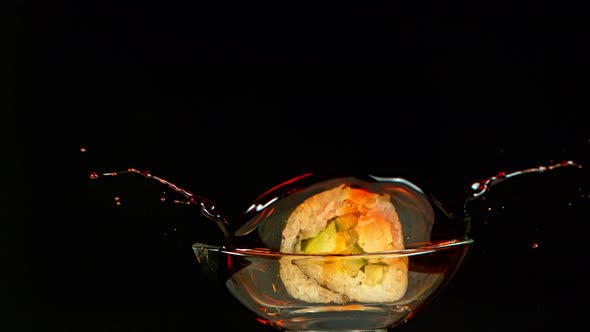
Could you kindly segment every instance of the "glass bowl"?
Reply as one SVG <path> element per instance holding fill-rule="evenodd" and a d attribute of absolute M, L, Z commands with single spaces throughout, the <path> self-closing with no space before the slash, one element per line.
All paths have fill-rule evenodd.
<path fill-rule="evenodd" d="M 455 274 L 473 241 L 468 235 L 469 218 L 457 218 L 443 210 L 437 202 L 414 184 L 402 178 L 384 178 L 372 176 L 354 177 L 328 177 L 310 173 L 285 182 L 262 195 L 247 209 L 239 223 L 219 223 L 227 226 L 228 243 L 223 245 L 194 243 L 192 247 L 203 273 L 225 284 L 226 289 L 262 323 L 281 330 L 296 331 L 312 330 L 317 331 L 385 330 L 407 320 L 427 304 Z M 384 228 L 368 230 L 365 225 L 380 219 L 372 213 L 394 220 Z M 346 226 L 343 220 L 346 215 L 354 215 L 356 219 Z M 313 227 L 304 226 L 311 220 L 324 220 Z"/>
<path fill-rule="evenodd" d="M 237 219 L 229 220 L 219 213 L 216 205 L 207 198 L 193 194 L 178 186 L 149 172 L 131 168 L 116 172 L 90 174 L 91 180 L 133 172 L 159 182 L 186 198 L 172 202 L 196 206 L 208 222 L 195 224 L 194 234 L 190 234 L 193 251 L 205 276 L 223 285 L 223 292 L 228 291 L 262 323 L 278 329 L 293 331 L 384 331 L 405 321 L 424 308 L 455 275 L 473 242 L 470 233 L 477 238 L 478 226 L 471 230 L 471 219 L 479 220 L 478 212 L 495 210 L 485 198 L 490 188 L 509 179 L 527 174 L 542 173 L 564 167 L 582 169 L 581 165 L 569 160 L 554 164 L 500 173 L 472 183 L 469 194 L 461 200 L 460 210 L 453 213 L 431 194 L 404 178 L 386 178 L 369 175 L 357 176 L 333 176 L 307 173 L 284 182 L 261 195 Z M 472 201 L 479 201 L 483 206 L 467 207 Z M 193 236 L 201 236 L 196 244 Z M 577 181 L 575 187 L 582 190 Z"/>

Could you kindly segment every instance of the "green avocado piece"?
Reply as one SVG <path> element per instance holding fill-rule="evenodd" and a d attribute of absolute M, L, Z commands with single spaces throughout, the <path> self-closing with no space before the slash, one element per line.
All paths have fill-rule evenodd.
<path fill-rule="evenodd" d="M 369 264 L 365 266 L 364 265 L 365 276 L 364 283 L 371 286 L 375 285 L 381 281 L 384 275 L 384 265 L 373 264 Z"/>
<path fill-rule="evenodd" d="M 301 246 L 303 252 L 313 254 L 325 253 L 329 253 L 333 251 L 336 245 L 337 235 L 336 226 L 334 222 L 330 222 L 327 227 L 323 230 L 316 236 L 307 240 L 303 240 Z"/>
<path fill-rule="evenodd" d="M 352 228 L 357 223 L 358 217 L 358 216 L 352 213 L 342 215 L 334 218 L 334 222 L 336 227 L 336 230 L 339 232 L 346 231 Z"/>
<path fill-rule="evenodd" d="M 352 246 L 351 250 L 351 254 L 360 254 L 364 253 L 363 249 L 356 243 Z"/>
<path fill-rule="evenodd" d="M 357 275 L 359 270 L 364 266 L 367 264 L 367 260 L 362 258 L 358 259 L 354 258 L 356 259 L 344 259 L 340 261 L 340 265 L 344 272 L 348 275 L 353 276 L 353 277 Z"/>
<path fill-rule="evenodd" d="M 358 236 L 355 230 L 350 229 L 346 231 L 338 232 L 338 236 L 340 237 L 341 241 L 337 241 L 337 245 L 335 249 L 339 254 L 358 254 L 363 253 L 362 248 L 358 245 L 357 240 L 358 242 Z"/>

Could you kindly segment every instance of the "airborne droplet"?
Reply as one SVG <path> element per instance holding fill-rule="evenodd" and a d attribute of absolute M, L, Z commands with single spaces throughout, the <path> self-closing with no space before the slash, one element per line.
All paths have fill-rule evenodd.
<path fill-rule="evenodd" d="M 139 174 L 147 178 L 157 181 L 178 193 L 187 198 L 187 201 L 173 200 L 174 203 L 177 203 L 190 205 L 191 204 L 200 207 L 202 214 L 211 219 L 218 225 L 227 240 L 231 239 L 227 228 L 228 224 L 227 220 L 217 213 L 215 213 L 217 209 L 214 203 L 203 197 L 197 196 L 173 183 L 154 175 L 149 171 L 145 170 L 141 171 L 134 168 L 129 168 L 123 171 L 102 173 L 92 172 L 90 175 L 90 179 L 94 180 L 100 177 L 116 176 L 127 173 L 134 173 Z M 121 205 L 120 198 L 115 196 L 116 205 Z M 160 201 L 163 202 L 167 200 L 165 196 L 161 196 Z"/>
<path fill-rule="evenodd" d="M 582 166 L 570 160 L 566 160 L 559 163 L 547 166 L 541 166 L 534 168 L 525 169 L 516 171 L 509 173 L 503 171 L 499 172 L 496 176 L 491 177 L 483 181 L 479 181 L 472 184 L 470 188 L 474 191 L 468 201 L 482 196 L 486 192 L 493 186 L 507 179 L 517 176 L 530 173 L 541 173 L 561 167 L 572 166 L 579 168 L 582 168 Z"/>

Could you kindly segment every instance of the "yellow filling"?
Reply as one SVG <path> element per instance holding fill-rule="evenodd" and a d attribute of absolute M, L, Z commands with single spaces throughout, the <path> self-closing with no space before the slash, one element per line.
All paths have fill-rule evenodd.
<path fill-rule="evenodd" d="M 349 213 L 344 215 L 338 216 L 329 221 L 327 227 L 315 237 L 300 241 L 300 248 L 304 253 L 313 254 L 360 254 L 364 253 L 390 249 L 392 241 L 392 235 L 390 231 L 390 225 L 387 221 L 374 219 L 368 220 L 358 213 Z M 354 277 L 356 277 L 361 269 L 365 274 L 364 283 L 368 285 L 376 285 L 382 280 L 384 273 L 384 268 L 387 264 L 382 261 L 370 262 L 365 259 L 342 258 L 330 266 L 336 271 Z"/>

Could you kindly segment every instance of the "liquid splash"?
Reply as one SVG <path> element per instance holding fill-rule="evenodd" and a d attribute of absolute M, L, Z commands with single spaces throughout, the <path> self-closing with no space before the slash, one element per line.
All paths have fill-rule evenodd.
<path fill-rule="evenodd" d="M 164 179 L 154 175 L 150 171 L 131 168 L 121 171 L 101 173 L 95 172 L 90 173 L 90 180 L 96 180 L 105 177 L 112 177 L 128 173 L 134 173 L 159 182 L 185 197 L 187 201 L 174 200 L 173 203 L 190 204 L 195 205 L 199 207 L 202 214 L 207 218 L 216 222 L 218 226 L 223 233 L 228 244 L 232 242 L 230 232 L 228 231 L 229 225 L 228 220 L 218 212 L 217 206 L 211 201 L 204 197 L 195 195 L 175 184 Z M 582 168 L 582 165 L 570 160 L 566 160 L 559 163 L 520 170 L 508 173 L 503 171 L 489 178 L 472 183 L 470 187 L 471 193 L 463 206 L 464 217 L 468 215 L 467 208 L 468 203 L 483 196 L 485 193 L 489 192 L 491 188 L 504 181 L 521 175 L 533 173 L 542 173 L 564 167 L 571 167 Z M 438 207 L 450 217 L 454 216 L 440 206 Z M 166 197 L 160 197 L 161 202 L 167 201 Z M 120 205 L 120 199 L 116 197 L 117 205 Z M 438 206 L 440 202 L 434 201 Z"/>
<path fill-rule="evenodd" d="M 582 165 L 570 160 L 566 160 L 552 165 L 542 166 L 520 170 L 509 173 L 503 171 L 489 178 L 472 183 L 471 188 L 472 192 L 470 196 L 469 196 L 465 205 L 471 201 L 480 197 L 489 191 L 494 186 L 504 181 L 514 177 L 532 173 L 542 173 L 564 167 L 571 167 L 582 168 Z"/>
<path fill-rule="evenodd" d="M 467 211 L 469 203 L 481 197 L 488 192 L 495 186 L 500 183 L 518 176 L 534 173 L 542 173 L 564 167 L 574 167 L 579 169 L 583 166 L 571 160 L 564 160 L 562 162 L 550 165 L 543 165 L 536 167 L 528 168 L 508 173 L 503 171 L 493 176 L 486 179 L 473 182 L 470 187 L 471 193 L 463 205 L 463 215 L 466 216 L 468 215 Z"/>
<path fill-rule="evenodd" d="M 154 175 L 150 171 L 144 170 L 140 170 L 133 168 L 129 168 L 125 170 L 114 172 L 104 172 L 106 173 L 91 172 L 89 178 L 92 180 L 97 180 L 103 177 L 112 177 L 128 173 L 133 173 L 141 175 L 146 178 L 155 180 L 167 186 L 176 192 L 187 198 L 187 201 L 183 201 L 175 200 L 174 203 L 191 204 L 199 206 L 201 213 L 207 218 L 216 222 L 223 233 L 226 240 L 230 243 L 230 235 L 228 229 L 229 224 L 225 217 L 224 217 L 219 213 L 217 213 L 217 206 L 210 200 L 204 197 L 195 195 L 173 183 Z M 164 196 L 161 199 L 162 203 L 166 200 Z"/>

